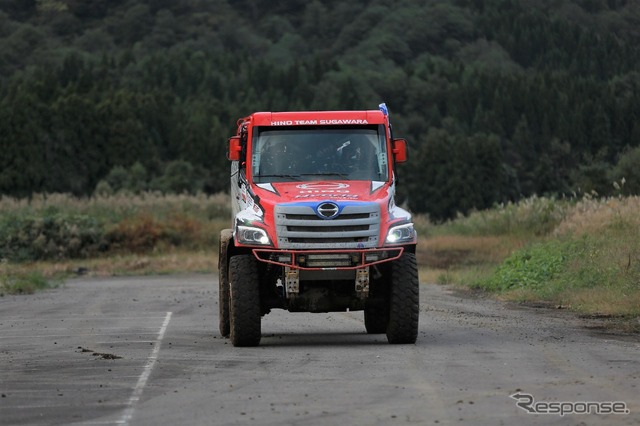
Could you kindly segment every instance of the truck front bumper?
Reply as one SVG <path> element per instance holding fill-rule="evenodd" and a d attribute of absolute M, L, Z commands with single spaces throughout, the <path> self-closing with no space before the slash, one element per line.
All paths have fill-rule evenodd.
<path fill-rule="evenodd" d="M 323 250 L 284 250 L 262 249 L 253 249 L 254 256 L 260 261 L 294 269 L 307 270 L 350 270 L 361 269 L 369 266 L 394 260 L 399 258 L 404 251 L 404 247 L 392 247 L 394 248 L 374 249 Z"/>

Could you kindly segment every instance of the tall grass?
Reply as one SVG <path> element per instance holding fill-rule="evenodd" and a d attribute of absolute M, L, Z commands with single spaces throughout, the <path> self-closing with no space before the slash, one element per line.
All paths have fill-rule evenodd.
<path fill-rule="evenodd" d="M 490 210 L 473 212 L 441 224 L 433 224 L 428 217 L 418 215 L 414 219 L 420 238 L 417 254 L 423 281 L 460 284 L 499 293 L 500 297 L 523 301 L 543 301 L 569 307 L 581 312 L 634 317 L 640 313 L 640 197 L 569 200 L 541 197 L 532 197 L 517 203 L 507 203 Z M 103 275 L 113 273 L 143 273 L 210 270 L 214 268 L 218 232 L 231 224 L 228 195 L 164 195 L 148 193 L 136 196 L 121 194 L 80 199 L 61 194 L 33 196 L 29 201 L 0 197 L 0 260 L 4 259 L 1 274 L 3 291 L 28 292 L 44 282 L 40 276 L 53 276 L 74 271 L 80 258 L 84 269 L 92 269 Z"/>
<path fill-rule="evenodd" d="M 418 229 L 425 231 L 429 236 L 448 235 L 481 236 L 498 236 L 533 237 L 546 235 L 558 226 L 565 218 L 573 202 L 569 200 L 561 200 L 550 197 L 540 197 L 534 196 L 515 203 L 511 202 L 498 205 L 492 209 L 472 212 L 466 216 L 461 215 L 438 226 L 431 226 L 422 219 L 418 220 Z"/>
<path fill-rule="evenodd" d="M 38 195 L 28 199 L 0 198 L 0 259 L 6 259 L 16 262 L 43 260 L 86 258 L 106 255 L 132 253 L 154 253 L 175 249 L 200 250 L 216 246 L 219 231 L 230 223 L 229 201 L 227 195 L 164 195 L 152 193 L 137 195 L 120 194 L 87 198 L 76 198 L 66 194 Z"/>
<path fill-rule="evenodd" d="M 40 271 L 31 270 L 29 271 L 18 273 L 8 273 L 2 269 L 6 269 L 7 268 L 0 265 L 0 298 L 6 294 L 33 294 L 35 291 L 57 287 L 62 284 L 62 279 L 58 277 L 54 279 L 45 277 Z"/>
<path fill-rule="evenodd" d="M 4 196 L 0 196 L 0 214 L 29 215 L 41 215 L 48 212 L 87 215 L 97 219 L 112 222 L 143 212 L 151 212 L 158 217 L 165 217 L 177 213 L 183 213 L 203 219 L 230 218 L 230 204 L 228 195 L 223 193 L 212 195 L 201 194 L 195 195 L 182 194 L 178 195 L 164 195 L 160 193 L 150 192 L 136 195 L 121 192 L 113 195 L 101 195 L 83 198 L 79 198 L 68 194 L 37 194 L 29 198 L 18 199 Z"/>

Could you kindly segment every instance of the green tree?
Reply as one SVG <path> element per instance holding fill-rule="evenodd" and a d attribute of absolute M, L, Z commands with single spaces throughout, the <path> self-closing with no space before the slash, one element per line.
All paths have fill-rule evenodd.
<path fill-rule="evenodd" d="M 151 188 L 166 193 L 195 193 L 202 190 L 203 186 L 203 180 L 202 171 L 194 168 L 192 164 L 186 161 L 181 160 L 177 160 L 168 163 L 165 167 L 164 172 L 161 176 L 151 181 Z"/>
<path fill-rule="evenodd" d="M 8 13 L 11 18 L 22 21 L 27 19 L 35 14 L 37 10 L 37 0 L 0 0 L 0 10 Z"/>
<path fill-rule="evenodd" d="M 538 2 L 514 0 L 399 1 L 392 5 L 379 0 L 343 2 L 293 1 L 277 3 L 248 1 L 90 0 L 0 0 L 0 145 L 9 155 L 0 157 L 0 193 L 27 196 L 39 191 L 61 191 L 88 194 L 118 165 L 130 173 L 137 162 L 146 172 L 146 182 L 163 178 L 167 164 L 178 160 L 190 163 L 199 188 L 212 192 L 227 188 L 228 164 L 224 158 L 225 139 L 235 131 L 236 119 L 257 110 L 369 109 L 384 101 L 390 106 L 396 133 L 412 141 L 412 158 L 400 174 L 408 185 L 429 178 L 429 202 L 423 202 L 410 190 L 412 208 L 443 218 L 497 201 L 538 193 L 557 194 L 580 188 L 595 188 L 602 194 L 612 191 L 612 178 L 623 168 L 628 175 L 624 147 L 636 148 L 640 140 L 640 47 L 636 6 L 625 0 L 567 0 Z M 430 161 L 426 153 L 440 159 L 427 171 L 415 160 Z"/>

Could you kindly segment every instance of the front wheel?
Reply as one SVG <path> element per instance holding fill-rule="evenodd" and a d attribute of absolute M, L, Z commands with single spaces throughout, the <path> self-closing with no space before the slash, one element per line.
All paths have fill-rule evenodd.
<path fill-rule="evenodd" d="M 228 271 L 227 252 L 229 243 L 232 237 L 232 232 L 230 229 L 226 229 L 220 232 L 219 247 L 219 259 L 218 263 L 219 277 L 219 330 L 222 337 L 229 337 L 230 331 L 229 304 L 229 288 Z"/>
<path fill-rule="evenodd" d="M 230 338 L 233 346 L 257 346 L 261 338 L 261 312 L 259 288 L 259 279 L 256 259 L 250 255 L 237 255 L 230 258 L 229 267 L 230 307 Z"/>
<path fill-rule="evenodd" d="M 419 283 L 416 258 L 414 254 L 410 253 L 405 253 L 398 259 L 392 263 L 391 274 L 391 282 L 389 308 L 389 321 L 386 333 L 388 342 L 394 344 L 410 344 L 415 343 L 418 334 L 419 312 Z"/>

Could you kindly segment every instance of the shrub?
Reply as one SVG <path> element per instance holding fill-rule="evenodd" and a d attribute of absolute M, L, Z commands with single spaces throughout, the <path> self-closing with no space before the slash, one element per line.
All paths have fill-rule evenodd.
<path fill-rule="evenodd" d="M 42 216 L 28 216 L 8 215 L 0 218 L 0 258 L 16 261 L 88 257 L 95 254 L 104 248 L 103 233 L 103 224 L 89 216 L 59 213 L 53 209 L 48 211 Z"/>
<path fill-rule="evenodd" d="M 557 276 L 564 268 L 566 263 L 569 258 L 568 254 L 571 250 L 571 244 L 557 241 L 551 241 L 544 243 L 539 243 L 518 251 L 511 255 L 499 266 L 491 277 L 478 283 L 478 286 L 492 290 L 506 291 L 516 288 L 539 289 Z"/>
<path fill-rule="evenodd" d="M 127 218 L 121 221 L 108 231 L 106 236 L 110 249 L 116 251 L 124 250 L 129 252 L 140 253 L 151 250 L 157 245 L 159 241 L 163 240 L 166 232 L 164 226 L 159 221 L 148 214 L 144 214 L 130 218 Z"/>

